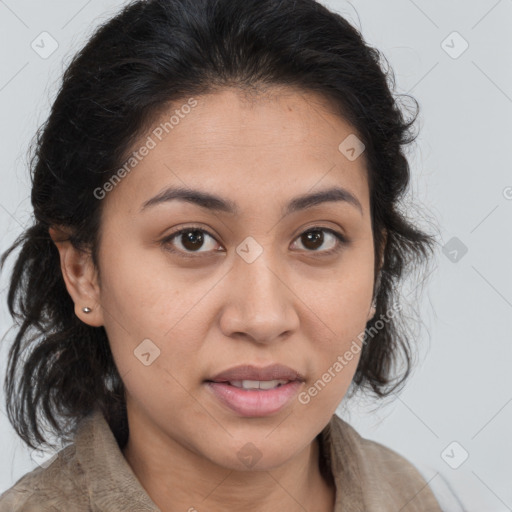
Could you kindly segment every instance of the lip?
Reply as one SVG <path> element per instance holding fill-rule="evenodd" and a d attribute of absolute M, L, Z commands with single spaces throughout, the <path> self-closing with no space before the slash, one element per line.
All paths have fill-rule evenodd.
<path fill-rule="evenodd" d="M 205 380 L 216 382 L 225 382 L 237 380 L 274 380 L 305 381 L 305 377 L 297 371 L 287 366 L 279 364 L 274 364 L 263 367 L 257 367 L 250 364 L 246 364 L 230 368 L 220 373 L 211 378 Z"/>
<path fill-rule="evenodd" d="M 301 381 L 295 380 L 276 388 L 265 390 L 246 390 L 235 387 L 226 382 L 215 382 L 209 381 L 205 383 L 207 387 L 214 395 L 218 400 L 230 409 L 241 416 L 248 417 L 259 417 L 277 413 L 292 401 L 303 383 Z"/>
<path fill-rule="evenodd" d="M 304 376 L 290 367 L 278 364 L 275 364 L 259 368 L 252 365 L 243 365 L 231 368 L 220 373 L 204 382 L 206 386 L 220 402 L 239 415 L 246 417 L 259 417 L 277 413 L 290 403 L 305 381 Z M 242 380 L 255 380 L 259 381 L 278 380 L 288 380 L 289 382 L 273 389 L 263 390 L 248 390 L 232 386 L 228 381 L 240 381 Z"/>

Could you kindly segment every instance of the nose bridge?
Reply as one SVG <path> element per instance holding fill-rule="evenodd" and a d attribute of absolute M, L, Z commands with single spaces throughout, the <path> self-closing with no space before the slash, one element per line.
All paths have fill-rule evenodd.
<path fill-rule="evenodd" d="M 275 255 L 275 250 L 270 247 L 272 237 L 266 237 L 265 241 L 258 242 L 254 237 L 248 236 L 245 240 L 240 243 L 236 249 L 238 258 L 235 261 L 235 271 L 245 285 L 243 288 L 247 295 L 246 299 L 250 302 L 254 302 L 254 306 L 260 308 L 266 304 L 270 305 L 275 301 L 282 305 L 283 299 L 279 297 L 285 293 L 282 282 L 279 278 L 279 269 L 281 266 L 277 263 Z"/>
<path fill-rule="evenodd" d="M 235 286 L 236 292 L 231 294 L 234 300 L 230 303 L 228 319 L 223 325 L 228 330 L 227 335 L 237 332 L 246 334 L 255 340 L 261 341 L 271 341 L 285 332 L 295 328 L 296 315 L 293 310 L 293 302 L 290 296 L 291 292 L 285 284 L 286 280 L 280 273 L 283 266 L 277 263 L 274 251 L 258 242 L 253 237 L 247 237 L 236 249 L 237 254 L 231 272 L 231 286 Z"/>
<path fill-rule="evenodd" d="M 283 291 L 283 285 L 281 281 L 278 277 L 279 271 L 276 267 L 276 265 L 272 265 L 271 258 L 266 258 L 262 255 L 255 261 L 249 264 L 239 262 L 240 269 L 240 273 L 243 277 L 243 281 L 247 284 L 246 292 L 255 298 L 259 296 L 269 301 L 276 299 Z"/>

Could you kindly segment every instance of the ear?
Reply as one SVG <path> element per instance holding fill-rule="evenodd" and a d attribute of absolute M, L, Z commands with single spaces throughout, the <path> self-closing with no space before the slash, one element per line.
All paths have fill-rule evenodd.
<path fill-rule="evenodd" d="M 382 235 L 383 240 L 380 248 L 379 255 L 379 264 L 377 268 L 377 274 L 375 278 L 375 287 L 371 306 L 368 314 L 367 321 L 370 321 L 374 316 L 376 312 L 376 302 L 378 293 L 380 286 L 380 273 L 383 267 L 384 263 L 384 258 L 385 250 L 387 239 L 387 232 L 384 228 Z"/>
<path fill-rule="evenodd" d="M 85 323 L 91 326 L 98 327 L 104 325 L 103 320 L 103 311 L 100 305 L 100 288 L 98 284 L 97 271 L 93 263 L 90 252 L 75 248 L 69 239 L 71 233 L 68 229 L 58 226 L 53 226 L 49 228 L 50 236 L 57 247 L 60 255 L 61 270 L 66 287 L 75 305 L 75 312 L 76 316 Z M 91 308 L 91 312 L 86 313 L 81 309 L 85 307 Z"/>

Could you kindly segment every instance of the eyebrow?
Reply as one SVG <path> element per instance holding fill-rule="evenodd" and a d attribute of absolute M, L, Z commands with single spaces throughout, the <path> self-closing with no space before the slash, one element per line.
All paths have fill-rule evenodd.
<path fill-rule="evenodd" d="M 236 203 L 228 199 L 207 192 L 182 186 L 178 187 L 169 187 L 150 199 L 144 202 L 140 210 L 141 212 L 149 208 L 157 205 L 175 200 L 181 200 L 215 212 L 220 212 L 235 215 L 239 214 L 239 208 Z M 309 194 L 300 195 L 291 200 L 285 207 L 282 213 L 283 217 L 299 211 L 313 207 L 326 202 L 344 202 L 350 204 L 359 210 L 362 216 L 363 210 L 360 201 L 350 192 L 343 188 L 337 187 L 333 187 L 328 189 Z"/>

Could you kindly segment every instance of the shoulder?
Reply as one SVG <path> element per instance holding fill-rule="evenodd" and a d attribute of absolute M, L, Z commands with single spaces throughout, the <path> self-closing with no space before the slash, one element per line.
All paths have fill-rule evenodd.
<path fill-rule="evenodd" d="M 80 467 L 75 458 L 75 445 L 71 444 L 59 451 L 52 462 L 45 467 L 41 466 L 23 476 L 10 488 L 0 495 L 0 512 L 53 512 L 71 509 L 77 512 L 88 510 L 86 498 L 80 490 L 82 488 L 81 481 L 83 477 Z"/>
<path fill-rule="evenodd" d="M 411 462 L 394 450 L 378 442 L 363 437 L 350 425 L 339 418 L 335 422 L 338 428 L 343 431 L 344 436 L 350 438 L 357 453 L 360 457 L 359 464 L 360 470 L 374 474 L 378 474 L 388 479 L 393 479 L 396 475 L 405 476 L 407 480 L 416 481 L 419 479 L 424 480 Z"/>
<path fill-rule="evenodd" d="M 403 512 L 442 512 L 429 484 L 415 466 L 403 456 L 390 448 L 378 442 L 364 438 L 351 426 L 335 414 L 331 426 L 332 445 L 335 451 L 343 458 L 352 460 L 351 469 L 354 479 L 359 480 L 361 497 L 367 510 L 391 510 L 396 507 Z"/>

